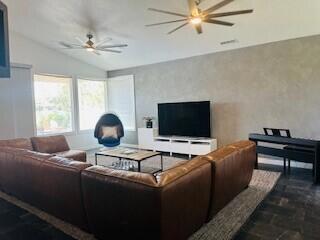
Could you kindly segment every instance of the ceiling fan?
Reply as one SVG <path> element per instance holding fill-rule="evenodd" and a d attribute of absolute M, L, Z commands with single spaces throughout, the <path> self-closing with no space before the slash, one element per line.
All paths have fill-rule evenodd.
<path fill-rule="evenodd" d="M 67 43 L 60 40 L 59 44 L 65 48 L 63 49 L 83 49 L 89 51 L 87 52 L 92 52 L 97 55 L 101 55 L 98 51 L 117 53 L 121 53 L 121 51 L 120 50 L 116 50 L 113 48 L 121 48 L 129 46 L 126 44 L 124 44 L 106 45 L 106 42 L 110 41 L 112 39 L 108 38 L 103 40 L 103 41 L 96 43 L 94 43 L 93 39 L 93 35 L 89 33 L 85 36 L 89 39 L 86 41 L 82 41 L 79 37 L 75 38 L 79 41 L 80 44 Z"/>
<path fill-rule="evenodd" d="M 170 34 L 184 27 L 189 24 L 194 26 L 198 34 L 202 33 L 202 22 L 221 25 L 228 26 L 232 26 L 235 24 L 228 22 L 215 19 L 217 18 L 235 15 L 245 14 L 252 13 L 253 9 L 244 10 L 219 13 L 213 13 L 217 10 L 229 4 L 235 0 L 224 0 L 207 9 L 203 10 L 198 7 L 204 0 L 188 0 L 189 8 L 189 13 L 187 14 L 179 13 L 168 11 L 153 8 L 149 8 L 148 10 L 162 13 L 181 17 L 183 18 L 171 21 L 145 25 L 148 27 L 180 22 L 184 22 L 184 23 L 171 31 L 167 33 Z"/>

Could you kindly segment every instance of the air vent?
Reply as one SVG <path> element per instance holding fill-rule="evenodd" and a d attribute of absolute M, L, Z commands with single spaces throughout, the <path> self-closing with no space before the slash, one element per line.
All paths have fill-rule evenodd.
<path fill-rule="evenodd" d="M 237 43 L 240 42 L 236 39 L 231 40 L 225 41 L 224 41 L 220 43 L 221 45 L 225 45 Z"/>

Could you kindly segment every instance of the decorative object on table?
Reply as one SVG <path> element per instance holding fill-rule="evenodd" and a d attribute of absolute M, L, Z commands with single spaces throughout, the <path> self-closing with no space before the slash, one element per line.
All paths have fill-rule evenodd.
<path fill-rule="evenodd" d="M 120 145 L 120 140 L 124 135 L 124 130 L 123 125 L 119 117 L 112 113 L 107 113 L 101 117 L 96 125 L 94 135 L 94 137 L 98 139 L 98 142 L 106 147 L 115 147 Z"/>
<path fill-rule="evenodd" d="M 124 149 L 122 152 L 122 154 L 129 155 L 134 154 L 138 152 L 137 150 L 129 149 Z"/>
<path fill-rule="evenodd" d="M 235 24 L 225 21 L 217 20 L 221 17 L 231 16 L 236 15 L 252 13 L 253 9 L 244 10 L 227 12 L 221 12 L 217 13 L 216 11 L 234 1 L 235 0 L 224 0 L 218 3 L 207 9 L 200 9 L 199 6 L 202 1 L 200 0 L 188 0 L 189 9 L 189 13 L 180 13 L 152 8 L 149 8 L 148 10 L 165 14 L 182 17 L 180 19 L 152 24 L 145 25 L 148 27 L 161 25 L 182 22 L 182 24 L 167 33 L 170 34 L 190 24 L 190 25 L 194 27 L 198 34 L 202 34 L 202 23 L 216 24 L 226 26 L 232 26 Z"/>
<path fill-rule="evenodd" d="M 152 117 L 144 117 L 143 119 L 146 123 L 146 128 L 153 128 L 153 120 L 156 118 Z"/>
<path fill-rule="evenodd" d="M 111 168 L 122 170 L 130 171 L 134 171 L 135 169 L 135 167 L 133 161 L 123 160 L 118 160 L 120 161 L 113 162 L 111 166 Z"/>

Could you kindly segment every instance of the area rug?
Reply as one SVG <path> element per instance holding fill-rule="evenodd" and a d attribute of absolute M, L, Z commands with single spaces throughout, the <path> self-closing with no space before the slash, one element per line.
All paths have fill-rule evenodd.
<path fill-rule="evenodd" d="M 244 225 L 254 211 L 273 188 L 276 184 L 281 174 L 280 173 L 258 170 L 254 170 L 253 177 L 249 187 L 240 194 L 215 216 L 210 222 L 203 226 L 200 230 L 190 237 L 190 240 L 232 240 L 243 225 Z M 36 208 L 2 192 L 0 192 L 0 198 L 12 203 L 25 210 L 37 216 L 41 219 L 49 223 L 58 229 L 75 239 L 82 240 L 95 240 L 94 236 L 81 230 L 78 228 L 72 225 L 54 217 Z M 165 169 L 168 169 L 181 160 L 173 157 L 165 157 L 164 159 Z M 154 165 L 159 163 L 150 161 L 148 165 Z M 94 160 L 91 155 L 88 160 L 91 162 Z"/>

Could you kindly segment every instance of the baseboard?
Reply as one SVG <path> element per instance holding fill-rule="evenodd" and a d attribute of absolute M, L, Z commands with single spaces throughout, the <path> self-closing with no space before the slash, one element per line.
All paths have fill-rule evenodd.
<path fill-rule="evenodd" d="M 95 145 L 89 146 L 77 148 L 77 150 L 88 151 L 94 149 L 101 148 L 101 145 L 97 144 Z"/>
<path fill-rule="evenodd" d="M 283 161 L 278 159 L 276 159 L 265 157 L 259 157 L 258 161 L 259 163 L 275 165 L 283 166 Z M 312 164 L 302 163 L 300 162 L 296 162 L 291 160 L 291 167 L 307 169 L 312 169 Z"/>
<path fill-rule="evenodd" d="M 96 144 L 96 145 L 89 146 L 80 148 L 77 148 L 78 150 L 87 151 L 95 149 L 103 148 L 103 145 Z M 138 145 L 132 144 L 121 143 L 120 146 L 123 147 L 134 148 L 138 149 L 139 147 Z"/>
<path fill-rule="evenodd" d="M 133 148 L 137 148 L 138 150 L 139 146 L 135 144 L 131 144 L 121 143 L 120 147 L 121 146 L 124 147 Z"/>

